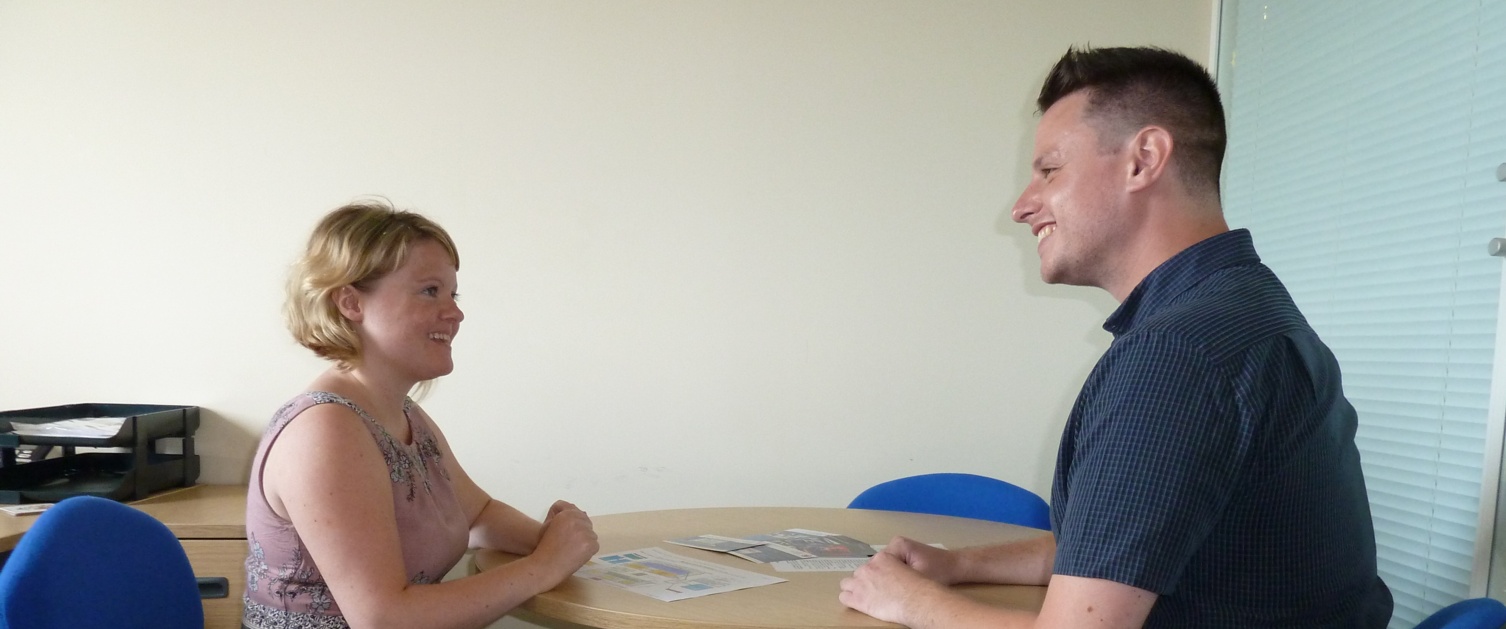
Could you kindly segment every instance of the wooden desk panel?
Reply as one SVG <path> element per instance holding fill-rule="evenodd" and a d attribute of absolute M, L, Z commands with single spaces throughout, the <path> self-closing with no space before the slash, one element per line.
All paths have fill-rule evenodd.
<path fill-rule="evenodd" d="M 245 539 L 245 508 L 247 487 L 235 485 L 197 485 L 189 487 L 168 490 L 128 504 L 145 512 L 162 522 L 180 539 Z M 11 551 L 36 520 L 38 516 L 0 516 L 0 551 Z"/>
<path fill-rule="evenodd" d="M 182 544 L 197 577 L 225 577 L 229 583 L 228 597 L 219 599 L 204 599 L 205 629 L 240 629 L 243 606 L 242 597 L 245 585 L 244 563 L 248 553 L 245 526 L 246 486 L 197 485 L 160 493 L 130 504 L 167 525 Z"/>
<path fill-rule="evenodd" d="M 185 539 L 181 542 L 197 577 L 225 577 L 228 582 L 228 597 L 202 600 L 205 616 L 205 629 L 238 629 L 241 625 L 243 606 L 242 596 L 245 586 L 245 561 L 248 554 L 248 544 L 246 540 L 225 539 L 221 540 Z"/>

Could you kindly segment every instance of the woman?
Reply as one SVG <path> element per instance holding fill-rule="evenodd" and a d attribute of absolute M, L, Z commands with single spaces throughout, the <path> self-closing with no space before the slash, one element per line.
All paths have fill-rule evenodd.
<path fill-rule="evenodd" d="M 466 475 L 436 424 L 407 395 L 415 386 L 452 372 L 451 344 L 464 317 L 456 302 L 458 253 L 447 232 L 427 218 L 379 204 L 352 204 L 333 211 L 318 224 L 289 282 L 285 315 L 295 340 L 334 364 L 274 415 L 253 462 L 247 509 L 248 556 L 244 625 L 252 629 L 291 627 L 484 627 L 532 596 L 556 586 L 599 549 L 588 515 L 566 501 L 555 502 L 542 524 L 492 498 Z M 470 546 L 526 555 L 516 562 L 474 576 L 438 583 Z"/>

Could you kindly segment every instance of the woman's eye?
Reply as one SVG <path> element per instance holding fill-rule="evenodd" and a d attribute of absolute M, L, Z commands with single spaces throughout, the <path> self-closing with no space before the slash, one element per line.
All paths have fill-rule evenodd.
<path fill-rule="evenodd" d="M 430 296 L 437 296 L 439 292 L 438 287 L 429 287 L 422 290 L 422 294 Z"/>
<path fill-rule="evenodd" d="M 459 300 L 461 295 L 459 292 L 452 292 L 450 297 L 454 300 Z"/>

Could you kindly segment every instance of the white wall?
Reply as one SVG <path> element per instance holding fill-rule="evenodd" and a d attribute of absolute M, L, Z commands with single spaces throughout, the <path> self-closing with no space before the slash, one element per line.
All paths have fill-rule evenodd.
<path fill-rule="evenodd" d="M 1069 44 L 1159 44 L 1207 60 L 1212 7 L 1208 0 L 873 1 L 189 2 L 0 1 L 0 409 L 93 401 L 201 405 L 205 483 L 241 482 L 268 415 L 322 368 L 283 331 L 279 312 L 283 275 L 321 214 L 361 194 L 380 194 L 441 221 L 459 241 L 465 323 L 456 343 L 457 370 L 426 401 L 472 475 L 499 497 L 535 514 L 562 496 L 595 513 L 713 505 L 842 505 L 870 483 L 942 469 L 995 475 L 1048 494 L 1058 434 L 1077 388 L 1109 338 L 1098 326 L 1115 305 L 1101 291 L 1041 285 L 1032 237 L 1007 214 L 1027 175 L 1035 93 L 1047 69 Z"/>

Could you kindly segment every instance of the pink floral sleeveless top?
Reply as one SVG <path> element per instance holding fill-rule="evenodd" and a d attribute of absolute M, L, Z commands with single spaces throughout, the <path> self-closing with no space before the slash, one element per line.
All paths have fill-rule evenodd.
<path fill-rule="evenodd" d="M 330 403 L 346 406 L 362 418 L 382 453 L 389 470 L 401 550 L 411 584 L 437 583 L 460 559 L 467 547 L 469 525 L 456 497 L 434 433 L 422 413 L 414 412 L 411 400 L 405 402 L 404 413 L 410 425 L 412 444 L 403 444 L 388 433 L 371 416 L 346 398 L 327 392 L 309 392 L 292 399 L 275 413 L 253 460 L 246 513 L 249 548 L 242 626 L 251 629 L 319 629 L 348 627 L 317 566 L 292 523 L 278 516 L 266 501 L 260 484 L 264 456 L 286 426 L 311 406 Z"/>

